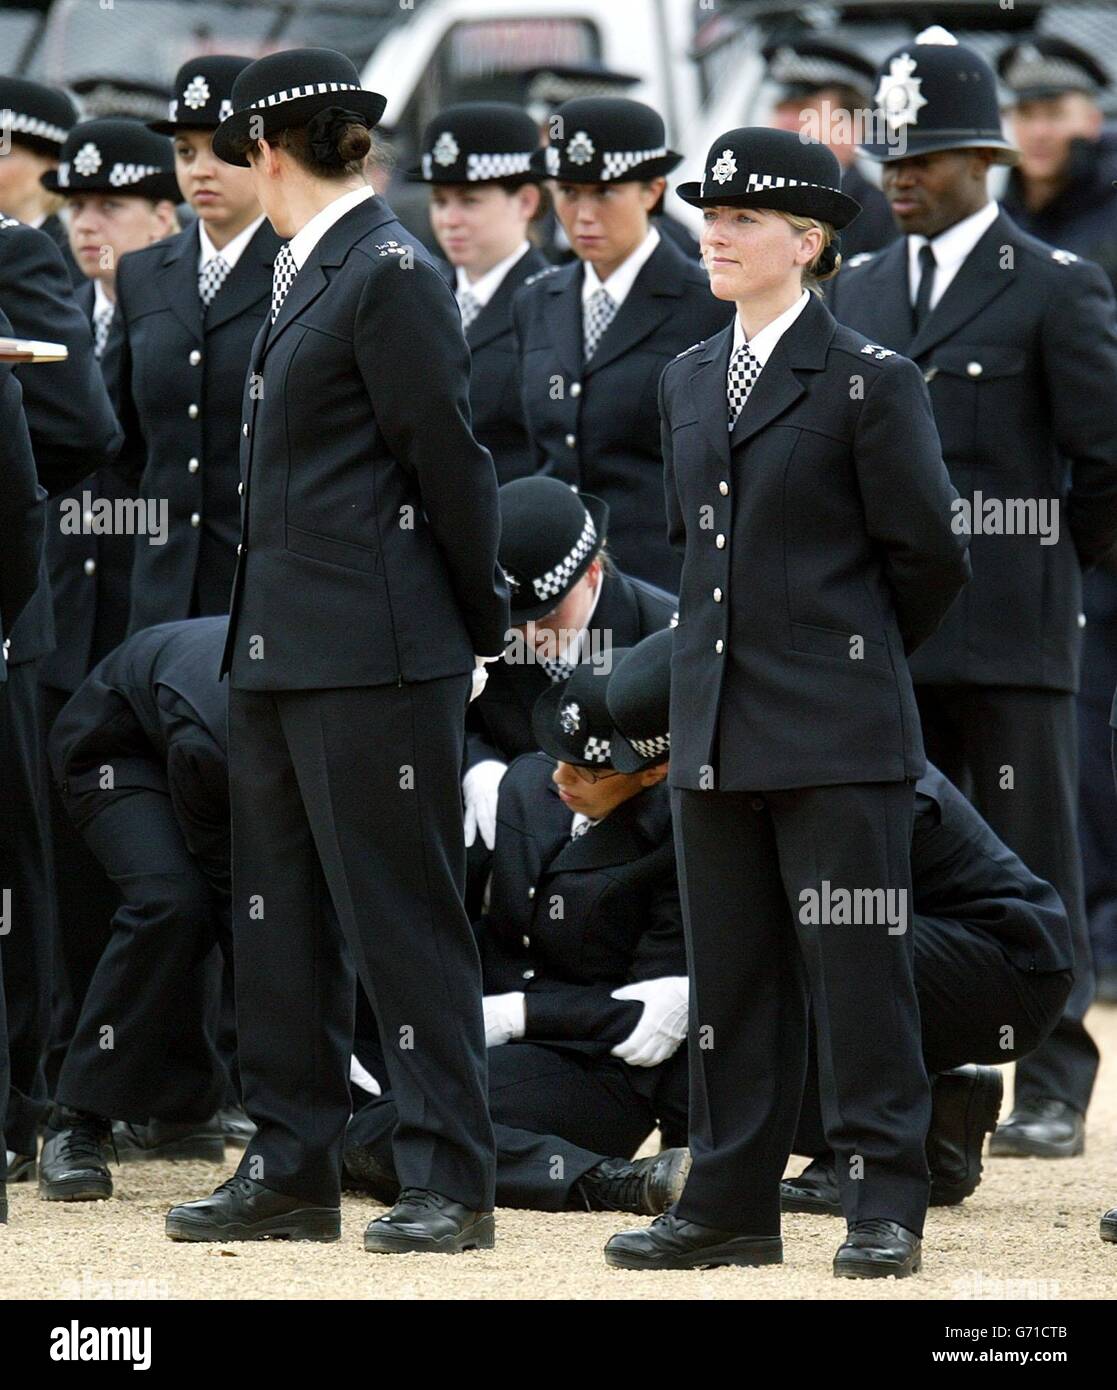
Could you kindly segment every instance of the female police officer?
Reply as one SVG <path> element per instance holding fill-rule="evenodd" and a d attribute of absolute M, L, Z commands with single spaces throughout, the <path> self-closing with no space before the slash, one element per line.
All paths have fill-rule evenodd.
<path fill-rule="evenodd" d="M 153 123 L 157 133 L 173 136 L 175 167 L 183 193 L 199 216 L 186 230 L 122 261 L 117 278 L 117 309 L 104 360 L 106 380 L 127 439 L 121 463 L 139 478 L 142 495 L 167 505 L 167 532 L 163 544 L 136 546 L 129 627 L 131 633 L 156 623 L 228 612 L 239 527 L 237 454 L 241 396 L 251 344 L 266 315 L 278 238 L 265 222 L 247 171 L 231 168 L 211 153 L 212 135 L 229 103 L 233 81 L 249 59 L 218 55 L 194 59 L 179 70 L 167 120 Z"/>
<path fill-rule="evenodd" d="M 365 1243 L 373 1252 L 456 1250 L 493 1244 L 494 1144 L 487 1107 L 479 961 L 463 905 L 464 845 L 460 789 L 464 717 L 476 659 L 501 654 L 508 622 L 508 594 L 497 565 L 498 509 L 493 461 L 469 431 L 468 356 L 453 295 L 435 266 L 364 179 L 362 163 L 386 99 L 363 89 L 351 61 L 327 49 L 270 54 L 244 70 L 233 85 L 233 112 L 213 137 L 219 157 L 249 166 L 264 212 L 285 241 L 276 257 L 271 314 L 254 344 L 242 426 L 243 522 L 223 670 L 230 672 L 229 729 L 237 1015 L 245 1108 L 258 1127 L 236 1177 L 210 1197 L 172 1210 L 167 1233 L 177 1239 L 338 1238 L 342 1139 L 350 1109 L 348 1074 L 354 1011 L 353 961 L 377 1015 L 400 1120 L 393 1145 L 402 1193 L 393 1211 L 370 1224 Z"/>
<path fill-rule="evenodd" d="M 662 465 L 654 392 L 663 367 L 688 344 L 721 328 L 730 319 L 727 307 L 712 297 L 704 271 L 650 224 L 650 215 L 662 199 L 666 176 L 683 157 L 667 149 L 663 120 L 652 108 L 624 98 L 583 98 L 563 103 L 551 118 L 552 143 L 535 158 L 555 182 L 556 209 L 578 261 L 546 272 L 518 294 L 512 308 L 522 362 L 525 416 L 537 468 L 605 500 L 611 515 L 610 547 L 620 570 L 673 592 L 677 589 L 678 561 L 667 543 L 661 481 Z"/>
<path fill-rule="evenodd" d="M 806 1054 L 808 988 L 814 1003 L 825 1125 L 840 1164 L 849 1234 L 834 1264 L 838 1275 L 914 1273 L 929 1186 L 923 1148 L 931 1109 L 921 1052 L 908 917 L 913 781 L 925 768 L 906 654 L 935 628 L 969 572 L 963 539 L 952 532 L 950 487 L 922 379 L 912 363 L 839 326 L 810 288 L 839 264 L 831 233 L 854 217 L 859 206 L 840 190 L 840 168 L 832 152 L 786 131 L 731 130 L 711 147 L 702 184 L 684 185 L 680 194 L 704 209 L 703 250 L 714 294 L 737 305 L 734 325 L 673 363 L 662 376 L 661 403 L 670 530 L 685 556 L 673 661 L 670 780 L 691 978 L 691 1142 L 694 1164 L 682 1201 L 649 1229 L 613 1238 L 608 1262 L 640 1268 L 772 1263 L 781 1260 L 779 1186 L 799 1112 Z M 858 893 L 852 921 L 842 894 Z"/>
<path fill-rule="evenodd" d="M 528 277 L 547 267 L 546 259 L 528 240 L 528 227 L 541 208 L 540 173 L 532 167 L 532 155 L 539 145 L 536 127 L 524 110 L 507 103 L 470 102 L 448 108 L 433 119 L 424 134 L 420 164 L 409 172 L 409 179 L 430 184 L 432 229 L 453 271 L 456 294 L 471 355 L 470 396 L 475 437 L 492 453 L 500 484 L 534 471 L 523 415 L 519 363 L 510 319 L 512 297 Z"/>

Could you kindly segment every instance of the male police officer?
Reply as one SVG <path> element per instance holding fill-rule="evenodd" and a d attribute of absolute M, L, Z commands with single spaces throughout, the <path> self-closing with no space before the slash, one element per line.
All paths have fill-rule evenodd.
<path fill-rule="evenodd" d="M 1093 990 L 1075 823 L 1077 769 L 1075 714 L 1082 573 L 1117 541 L 1117 419 L 1109 406 L 1117 390 L 1117 331 L 1113 293 L 1099 268 L 1023 234 L 987 195 L 988 166 L 1017 157 L 1001 132 L 994 74 L 981 56 L 935 28 L 884 61 L 876 94 L 883 124 L 865 151 L 883 164 L 883 185 L 904 238 L 838 277 L 833 305 L 838 318 L 917 361 L 928 380 L 945 459 L 961 496 L 955 504 L 955 527 L 970 532 L 974 579 L 912 662 L 928 756 L 970 795 L 995 832 L 1060 893 L 1072 921 L 1076 984 L 1053 1036 L 1017 1068 L 1014 1113 L 994 1138 L 991 1152 L 1059 1156 L 1082 1152 L 1083 1122 L 1097 1068 L 1097 1051 L 1081 1022 Z"/>

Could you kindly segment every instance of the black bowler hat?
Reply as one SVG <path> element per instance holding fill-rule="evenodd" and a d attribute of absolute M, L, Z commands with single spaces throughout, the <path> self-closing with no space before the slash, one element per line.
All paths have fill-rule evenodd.
<path fill-rule="evenodd" d="M 77 107 L 65 92 L 40 83 L 16 77 L 0 76 L 0 128 L 9 134 L 12 143 L 46 156 L 59 157 L 67 135 L 78 119 Z"/>
<path fill-rule="evenodd" d="M 532 156 L 539 146 L 538 131 L 530 116 L 517 105 L 500 102 L 468 102 L 446 108 L 426 127 L 421 146 L 421 164 L 409 170 L 406 176 L 409 181 L 439 184 L 520 183 L 539 180 L 543 175 L 532 165 Z"/>
<path fill-rule="evenodd" d="M 679 185 L 676 190 L 681 199 L 695 206 L 730 206 L 763 208 L 813 218 L 842 229 L 861 211 L 861 204 L 840 189 L 842 169 L 829 147 L 789 131 L 758 127 L 732 129 L 718 138 L 709 149 L 703 181 Z"/>
<path fill-rule="evenodd" d="M 825 89 L 840 86 L 868 94 L 875 72 L 874 65 L 860 54 L 842 44 L 810 37 L 798 37 L 794 39 L 771 43 L 763 49 L 763 57 L 767 65 L 767 79 L 781 87 L 780 100 L 785 101 L 806 97 Z"/>
<path fill-rule="evenodd" d="M 1003 135 L 995 74 L 984 58 L 976 51 L 957 42 L 944 28 L 933 26 L 893 52 L 880 68 L 874 97 L 877 125 L 874 139 L 860 146 L 862 153 L 881 163 L 934 152 L 970 148 L 986 148 L 996 153 L 996 163 L 1014 163 L 1019 153 Z"/>
<path fill-rule="evenodd" d="M 557 108 L 550 119 L 562 131 L 534 156 L 535 166 L 547 177 L 567 182 L 596 184 L 641 181 L 668 174 L 679 165 L 683 156 L 667 147 L 664 122 L 658 112 L 643 103 L 620 97 L 587 97 L 567 101 Z"/>
<path fill-rule="evenodd" d="M 1071 90 L 1094 96 L 1111 84 L 1106 70 L 1091 54 L 1069 41 L 1056 37 L 1033 36 L 1005 49 L 997 59 L 997 71 L 1017 102 L 1055 97 Z"/>
<path fill-rule="evenodd" d="M 567 681 L 552 686 L 541 694 L 533 707 L 532 720 L 533 732 L 538 746 L 552 758 L 574 765 L 603 768 L 613 766 L 613 723 L 605 696 L 612 677 L 602 666 L 586 661 L 578 666 Z M 614 662 L 631 649 L 614 648 L 612 654 Z"/>
<path fill-rule="evenodd" d="M 179 202 L 183 199 L 175 177 L 173 147 L 170 140 L 149 130 L 142 122 L 127 118 L 102 118 L 79 123 L 68 133 L 58 168 L 42 175 L 40 181 L 49 191 L 65 196 L 89 193 L 110 193 Z"/>
<path fill-rule="evenodd" d="M 386 97 L 362 88 L 357 70 L 348 57 L 330 49 L 304 48 L 277 52 L 251 63 L 236 77 L 232 92 L 233 113 L 220 123 L 212 140 L 215 153 L 224 161 L 247 168 L 249 161 L 240 151 L 240 142 L 260 136 L 267 138 L 286 128 L 306 124 L 314 115 L 330 107 L 353 113 L 371 129 L 377 124 L 386 106 Z"/>
<path fill-rule="evenodd" d="M 607 684 L 607 706 L 614 725 L 611 747 L 611 763 L 620 772 L 638 772 L 668 760 L 670 747 L 669 716 L 673 629 L 668 628 L 644 638 L 618 661 L 614 658 L 614 666 Z"/>
<path fill-rule="evenodd" d="M 609 512 L 605 501 L 576 491 L 554 477 L 537 476 L 515 479 L 499 488 L 501 531 L 499 561 L 510 589 L 511 620 L 514 626 L 536 619 L 554 610 L 583 575 L 605 542 Z"/>
<path fill-rule="evenodd" d="M 235 79 L 253 60 L 245 56 L 211 55 L 194 59 L 182 66 L 177 73 L 166 119 L 148 123 L 148 129 L 169 136 L 182 129 L 203 129 L 214 130 L 233 112 L 232 91 Z"/>

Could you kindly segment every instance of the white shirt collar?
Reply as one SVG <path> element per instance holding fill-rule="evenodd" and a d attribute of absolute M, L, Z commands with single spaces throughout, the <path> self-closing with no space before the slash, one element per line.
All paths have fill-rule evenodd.
<path fill-rule="evenodd" d="M 103 314 L 108 316 L 110 320 L 115 310 L 115 304 L 108 296 L 100 279 L 93 279 L 94 301 L 93 313 L 94 319 L 100 318 Z"/>
<path fill-rule="evenodd" d="M 584 823 L 593 826 L 599 823 L 599 820 L 590 818 L 581 812 L 573 813 L 571 828 L 571 838 L 573 838 L 580 825 Z"/>
<path fill-rule="evenodd" d="M 467 292 L 471 293 L 482 308 L 486 306 L 497 292 L 508 273 L 530 249 L 530 242 L 525 239 L 516 251 L 493 267 L 475 282 L 470 283 L 466 269 L 460 265 L 456 269 L 456 292 L 459 299 Z"/>
<path fill-rule="evenodd" d="M 600 288 L 604 288 L 618 307 L 622 305 L 630 292 L 637 277 L 660 243 L 660 235 L 656 227 L 651 227 L 644 241 L 612 273 L 603 283 L 592 264 L 585 261 L 582 289 L 583 304 Z"/>
<path fill-rule="evenodd" d="M 931 243 L 936 263 L 936 281 L 942 274 L 951 279 L 999 214 L 998 204 L 991 199 L 982 208 L 930 239 L 921 235 L 908 236 L 909 279 L 913 301 L 921 278 L 919 252 L 923 245 Z"/>
<path fill-rule="evenodd" d="M 366 184 L 357 189 L 348 190 L 314 215 L 289 241 L 289 248 L 297 269 L 301 269 L 318 243 L 334 224 L 360 203 L 374 196 L 375 189 Z"/>
<path fill-rule="evenodd" d="M 761 368 L 765 365 L 780 338 L 797 319 L 806 307 L 811 297 L 810 291 L 804 289 L 799 298 L 785 311 L 766 325 L 747 341 L 752 353 L 758 360 Z M 734 354 L 746 341 L 745 333 L 739 314 L 734 318 L 734 337 L 732 350 Z"/>
<path fill-rule="evenodd" d="M 199 271 L 212 259 L 220 255 L 232 271 L 242 254 L 263 222 L 265 217 L 261 215 L 229 241 L 225 247 L 219 249 L 215 247 L 202 220 L 198 218 L 199 240 L 199 256 L 198 267 Z"/>

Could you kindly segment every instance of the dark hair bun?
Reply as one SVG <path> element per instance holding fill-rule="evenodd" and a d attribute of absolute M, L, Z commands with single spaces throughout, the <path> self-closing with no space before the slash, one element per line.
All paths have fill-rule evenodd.
<path fill-rule="evenodd" d="M 306 127 L 309 148 L 317 163 L 327 169 L 341 169 L 364 158 L 371 148 L 371 138 L 366 120 L 360 114 L 337 107 L 327 107 L 311 118 Z"/>
<path fill-rule="evenodd" d="M 841 236 L 840 232 L 835 232 L 831 240 L 821 253 L 816 264 L 814 275 L 819 279 L 833 275 L 840 267 L 842 259 L 841 252 Z"/>

